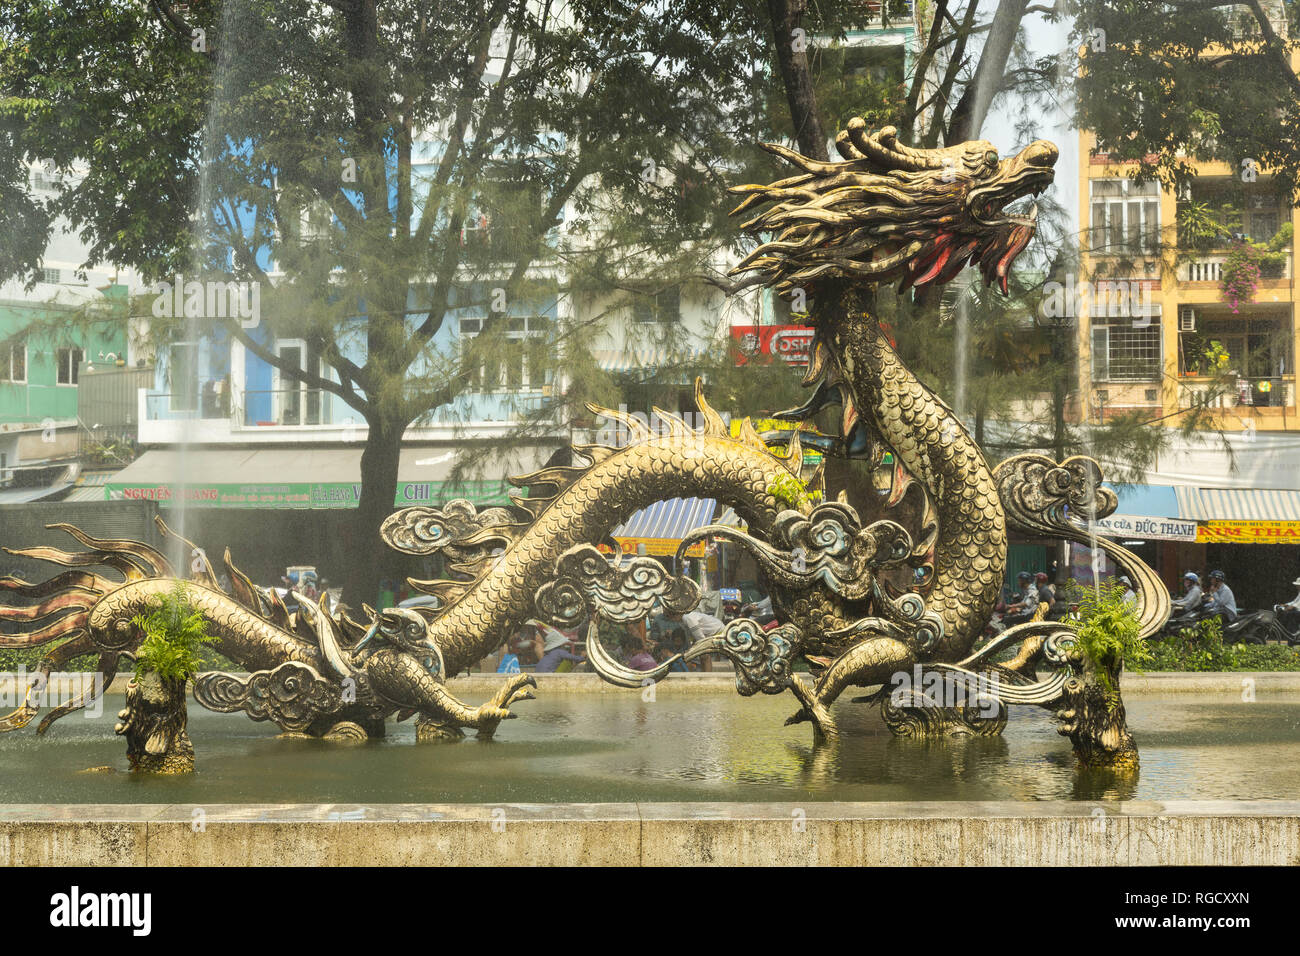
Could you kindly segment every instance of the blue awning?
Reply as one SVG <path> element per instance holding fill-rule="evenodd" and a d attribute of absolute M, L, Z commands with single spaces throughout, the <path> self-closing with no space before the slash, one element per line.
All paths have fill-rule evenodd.
<path fill-rule="evenodd" d="M 1118 498 L 1118 507 L 1112 515 L 1097 522 L 1097 527 L 1102 536 L 1122 539 L 1195 541 L 1197 534 L 1197 522 L 1190 520 L 1180 506 L 1180 499 L 1173 486 L 1116 484 L 1112 486 Z"/>
<path fill-rule="evenodd" d="M 1173 486 L 1126 484 L 1111 484 L 1117 495 L 1119 502 L 1116 514 L 1171 518 L 1188 517 L 1180 509 L 1179 498 Z"/>
<path fill-rule="evenodd" d="M 658 502 L 648 508 L 638 511 L 613 532 L 613 537 L 671 539 L 679 540 L 692 531 L 710 523 L 716 507 L 716 499 L 676 498 Z"/>

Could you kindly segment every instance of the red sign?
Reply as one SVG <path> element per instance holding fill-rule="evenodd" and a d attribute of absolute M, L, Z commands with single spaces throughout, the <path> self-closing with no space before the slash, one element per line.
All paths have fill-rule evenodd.
<path fill-rule="evenodd" d="M 741 354 L 737 360 L 737 365 L 746 365 L 751 356 L 764 355 L 773 356 L 791 365 L 807 365 L 810 360 L 810 352 L 814 335 L 814 329 L 795 325 L 772 325 L 768 326 L 731 326 L 731 336 L 736 339 Z"/>

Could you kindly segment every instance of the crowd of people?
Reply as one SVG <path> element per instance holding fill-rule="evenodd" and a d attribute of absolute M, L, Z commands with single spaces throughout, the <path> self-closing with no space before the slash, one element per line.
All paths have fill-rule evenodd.
<path fill-rule="evenodd" d="M 663 611 L 651 616 L 648 621 L 635 622 L 624 626 L 621 634 L 611 641 L 608 634 L 601 635 L 606 651 L 620 664 L 634 671 L 649 671 L 682 654 L 693 644 L 721 633 L 725 626 L 721 618 L 698 609 L 679 614 Z M 538 673 L 564 672 L 588 669 L 585 640 L 586 622 L 575 628 L 560 629 L 533 618 L 502 644 L 497 671 L 507 673 L 529 668 Z M 671 671 L 711 670 L 709 658 L 703 657 L 689 663 L 679 659 L 672 662 Z"/>

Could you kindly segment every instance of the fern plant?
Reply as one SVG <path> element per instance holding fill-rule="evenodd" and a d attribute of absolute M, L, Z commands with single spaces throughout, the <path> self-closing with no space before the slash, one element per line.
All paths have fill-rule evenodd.
<path fill-rule="evenodd" d="M 1114 692 L 1110 674 L 1119 672 L 1126 665 L 1137 672 L 1152 660 L 1152 655 L 1145 642 L 1140 637 L 1141 626 L 1136 606 L 1124 600 L 1125 590 L 1121 585 L 1102 586 L 1095 591 L 1083 589 L 1078 593 L 1080 620 L 1077 631 L 1076 647 L 1080 654 L 1094 665 L 1098 679 L 1108 693 Z"/>
<path fill-rule="evenodd" d="M 201 612 L 191 604 L 184 582 L 177 581 L 169 593 L 161 595 L 153 601 L 151 612 L 133 617 L 133 624 L 146 635 L 136 654 L 135 676 L 138 680 L 145 672 L 154 671 L 164 680 L 185 681 L 197 673 L 201 665 L 201 650 L 218 640 L 207 633 L 207 623 Z"/>

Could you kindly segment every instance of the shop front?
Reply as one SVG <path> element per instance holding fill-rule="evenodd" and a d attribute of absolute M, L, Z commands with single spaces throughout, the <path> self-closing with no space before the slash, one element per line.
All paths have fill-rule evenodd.
<path fill-rule="evenodd" d="M 1189 510 L 1205 516 L 1199 523 L 1197 541 L 1204 549 L 1204 568 L 1223 570 L 1241 609 L 1267 608 L 1295 598 L 1297 588 L 1291 583 L 1300 573 L 1300 492 L 1269 490 L 1235 490 L 1188 489 L 1182 494 Z"/>
<path fill-rule="evenodd" d="M 359 550 L 352 515 L 361 497 L 360 447 L 300 447 L 152 449 L 103 484 L 103 500 L 155 504 L 164 521 L 193 541 L 218 565 L 227 545 L 234 562 L 260 585 L 278 585 L 287 567 L 303 565 L 317 567 L 321 578 L 336 584 Z M 479 507 L 508 504 L 511 487 L 504 476 L 532 471 L 543 466 L 554 448 L 525 446 L 508 453 L 510 458 L 486 463 L 483 469 L 494 477 L 460 478 L 453 474 L 457 451 L 445 446 L 402 447 L 393 509 L 417 505 L 436 506 L 456 498 L 466 498 Z M 442 570 L 436 559 L 393 554 L 393 590 L 398 592 L 406 575 L 426 579 L 440 576 Z"/>

